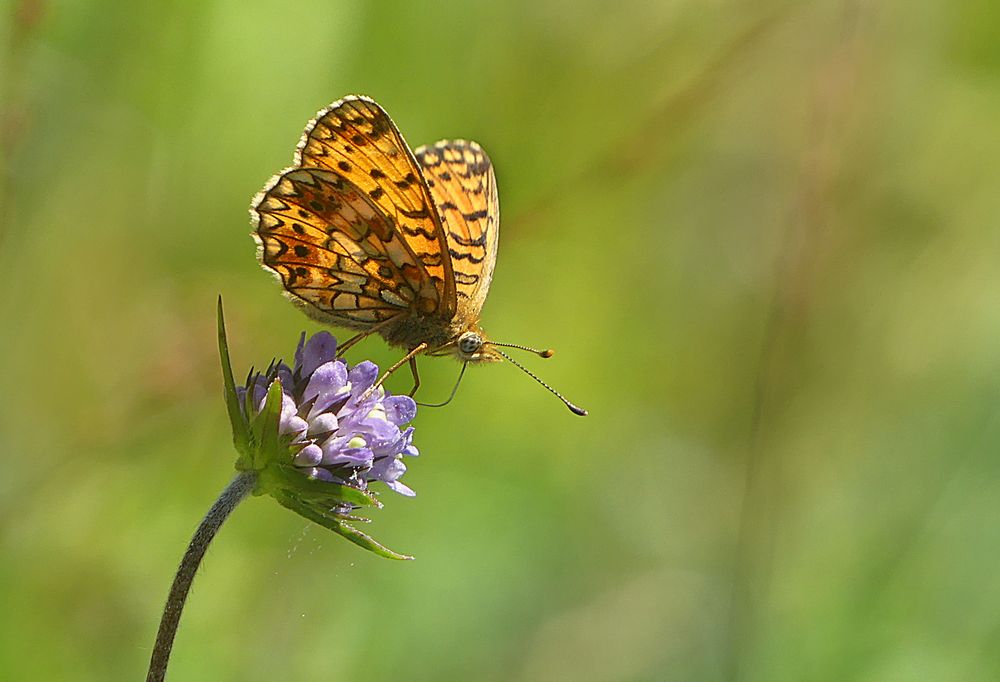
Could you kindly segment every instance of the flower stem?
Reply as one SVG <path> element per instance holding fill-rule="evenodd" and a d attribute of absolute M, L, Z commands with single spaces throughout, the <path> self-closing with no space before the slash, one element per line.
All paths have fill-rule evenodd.
<path fill-rule="evenodd" d="M 146 682 L 162 682 L 165 677 L 170 654 L 183 608 L 196 572 L 212 540 L 223 523 L 234 509 L 252 490 L 256 481 L 256 474 L 250 471 L 237 474 L 209 510 L 196 531 L 178 568 L 166 603 L 154 646 L 147 675 Z"/>

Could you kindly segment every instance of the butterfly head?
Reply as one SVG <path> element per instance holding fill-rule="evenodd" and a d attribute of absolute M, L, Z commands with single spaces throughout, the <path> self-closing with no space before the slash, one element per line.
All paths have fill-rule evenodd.
<path fill-rule="evenodd" d="M 461 333 L 454 342 L 454 352 L 460 361 L 467 362 L 493 362 L 501 360 L 501 356 L 492 349 L 480 329 L 470 329 Z"/>

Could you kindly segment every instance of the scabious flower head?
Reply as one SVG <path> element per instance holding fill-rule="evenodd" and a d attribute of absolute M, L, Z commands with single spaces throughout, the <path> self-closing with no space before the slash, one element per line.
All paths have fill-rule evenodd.
<path fill-rule="evenodd" d="M 345 361 L 336 357 L 337 341 L 329 332 L 320 332 L 307 339 L 303 333 L 296 351 L 294 367 L 278 361 L 266 371 L 250 374 L 245 386 L 236 388 L 241 405 L 246 413 L 246 396 L 250 396 L 250 418 L 264 410 L 269 385 L 277 378 L 282 390 L 278 433 L 287 438 L 292 466 L 305 477 L 349 486 L 365 491 L 371 481 L 381 481 L 394 491 L 411 497 L 415 493 L 399 479 L 407 469 L 401 457 L 418 455 L 418 450 L 412 445 L 413 427 L 402 428 L 416 415 L 416 403 L 407 395 L 391 395 L 380 386 L 373 389 L 379 370 L 374 363 L 365 360 L 350 369 Z"/>
<path fill-rule="evenodd" d="M 326 331 L 300 338 L 293 365 L 274 361 L 265 372 L 251 372 L 244 386 L 234 385 L 220 301 L 219 314 L 219 342 L 227 406 L 238 456 L 236 469 L 254 474 L 254 495 L 270 495 L 287 508 L 382 556 L 399 559 L 411 558 L 388 549 L 347 523 L 368 520 L 352 514 L 361 507 L 382 507 L 370 485 L 376 481 L 403 495 L 411 496 L 415 493 L 399 480 L 407 469 L 402 458 L 419 454 L 413 443 L 413 428 L 405 425 L 416 416 L 416 403 L 408 396 L 394 396 L 376 383 L 379 372 L 377 365 L 366 360 L 352 367 L 336 356 L 337 340 Z"/>

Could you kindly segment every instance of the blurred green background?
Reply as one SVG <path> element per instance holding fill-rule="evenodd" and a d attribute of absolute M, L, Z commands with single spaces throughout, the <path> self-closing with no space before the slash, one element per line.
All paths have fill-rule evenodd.
<path fill-rule="evenodd" d="M 246 207 L 269 176 L 288 164 L 305 122 L 321 107 L 349 92 L 369 93 L 389 111 L 413 146 L 451 136 L 479 140 L 497 167 L 503 215 L 498 269 L 482 322 L 494 339 L 558 348 L 555 359 L 524 361 L 592 414 L 578 419 L 511 366 L 471 371 L 450 407 L 423 410 L 416 421 L 420 456 L 404 480 L 419 492 L 415 499 L 386 495 L 370 531 L 416 561 L 382 561 L 262 498 L 239 508 L 209 553 L 182 622 L 170 672 L 175 680 L 1000 680 L 1000 266 L 1000 10 L 992 1 L 778 2 L 701 1 L 368 3 L 301 0 L 295 3 L 10 0 L 1 6 L 0 373 L 0 678 L 7 680 L 142 680 L 171 575 L 198 520 L 231 476 L 233 455 L 221 394 L 213 326 L 216 295 L 225 296 L 236 373 L 292 351 L 300 331 L 319 328 L 288 304 L 255 260 Z M 459 365 L 443 358 L 421 363 L 427 401 L 446 396 Z M 388 363 L 399 356 L 375 338 L 354 355 Z"/>

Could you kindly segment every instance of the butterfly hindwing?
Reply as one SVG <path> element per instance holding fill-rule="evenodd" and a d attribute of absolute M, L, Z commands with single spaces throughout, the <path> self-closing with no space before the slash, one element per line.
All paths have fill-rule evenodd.
<path fill-rule="evenodd" d="M 446 232 L 458 299 L 458 311 L 460 316 L 470 320 L 477 320 L 489 289 L 497 252 L 499 220 L 499 205 L 494 172 L 489 158 L 477 143 L 463 140 L 444 141 L 421 147 L 414 152 L 431 193 Z"/>

